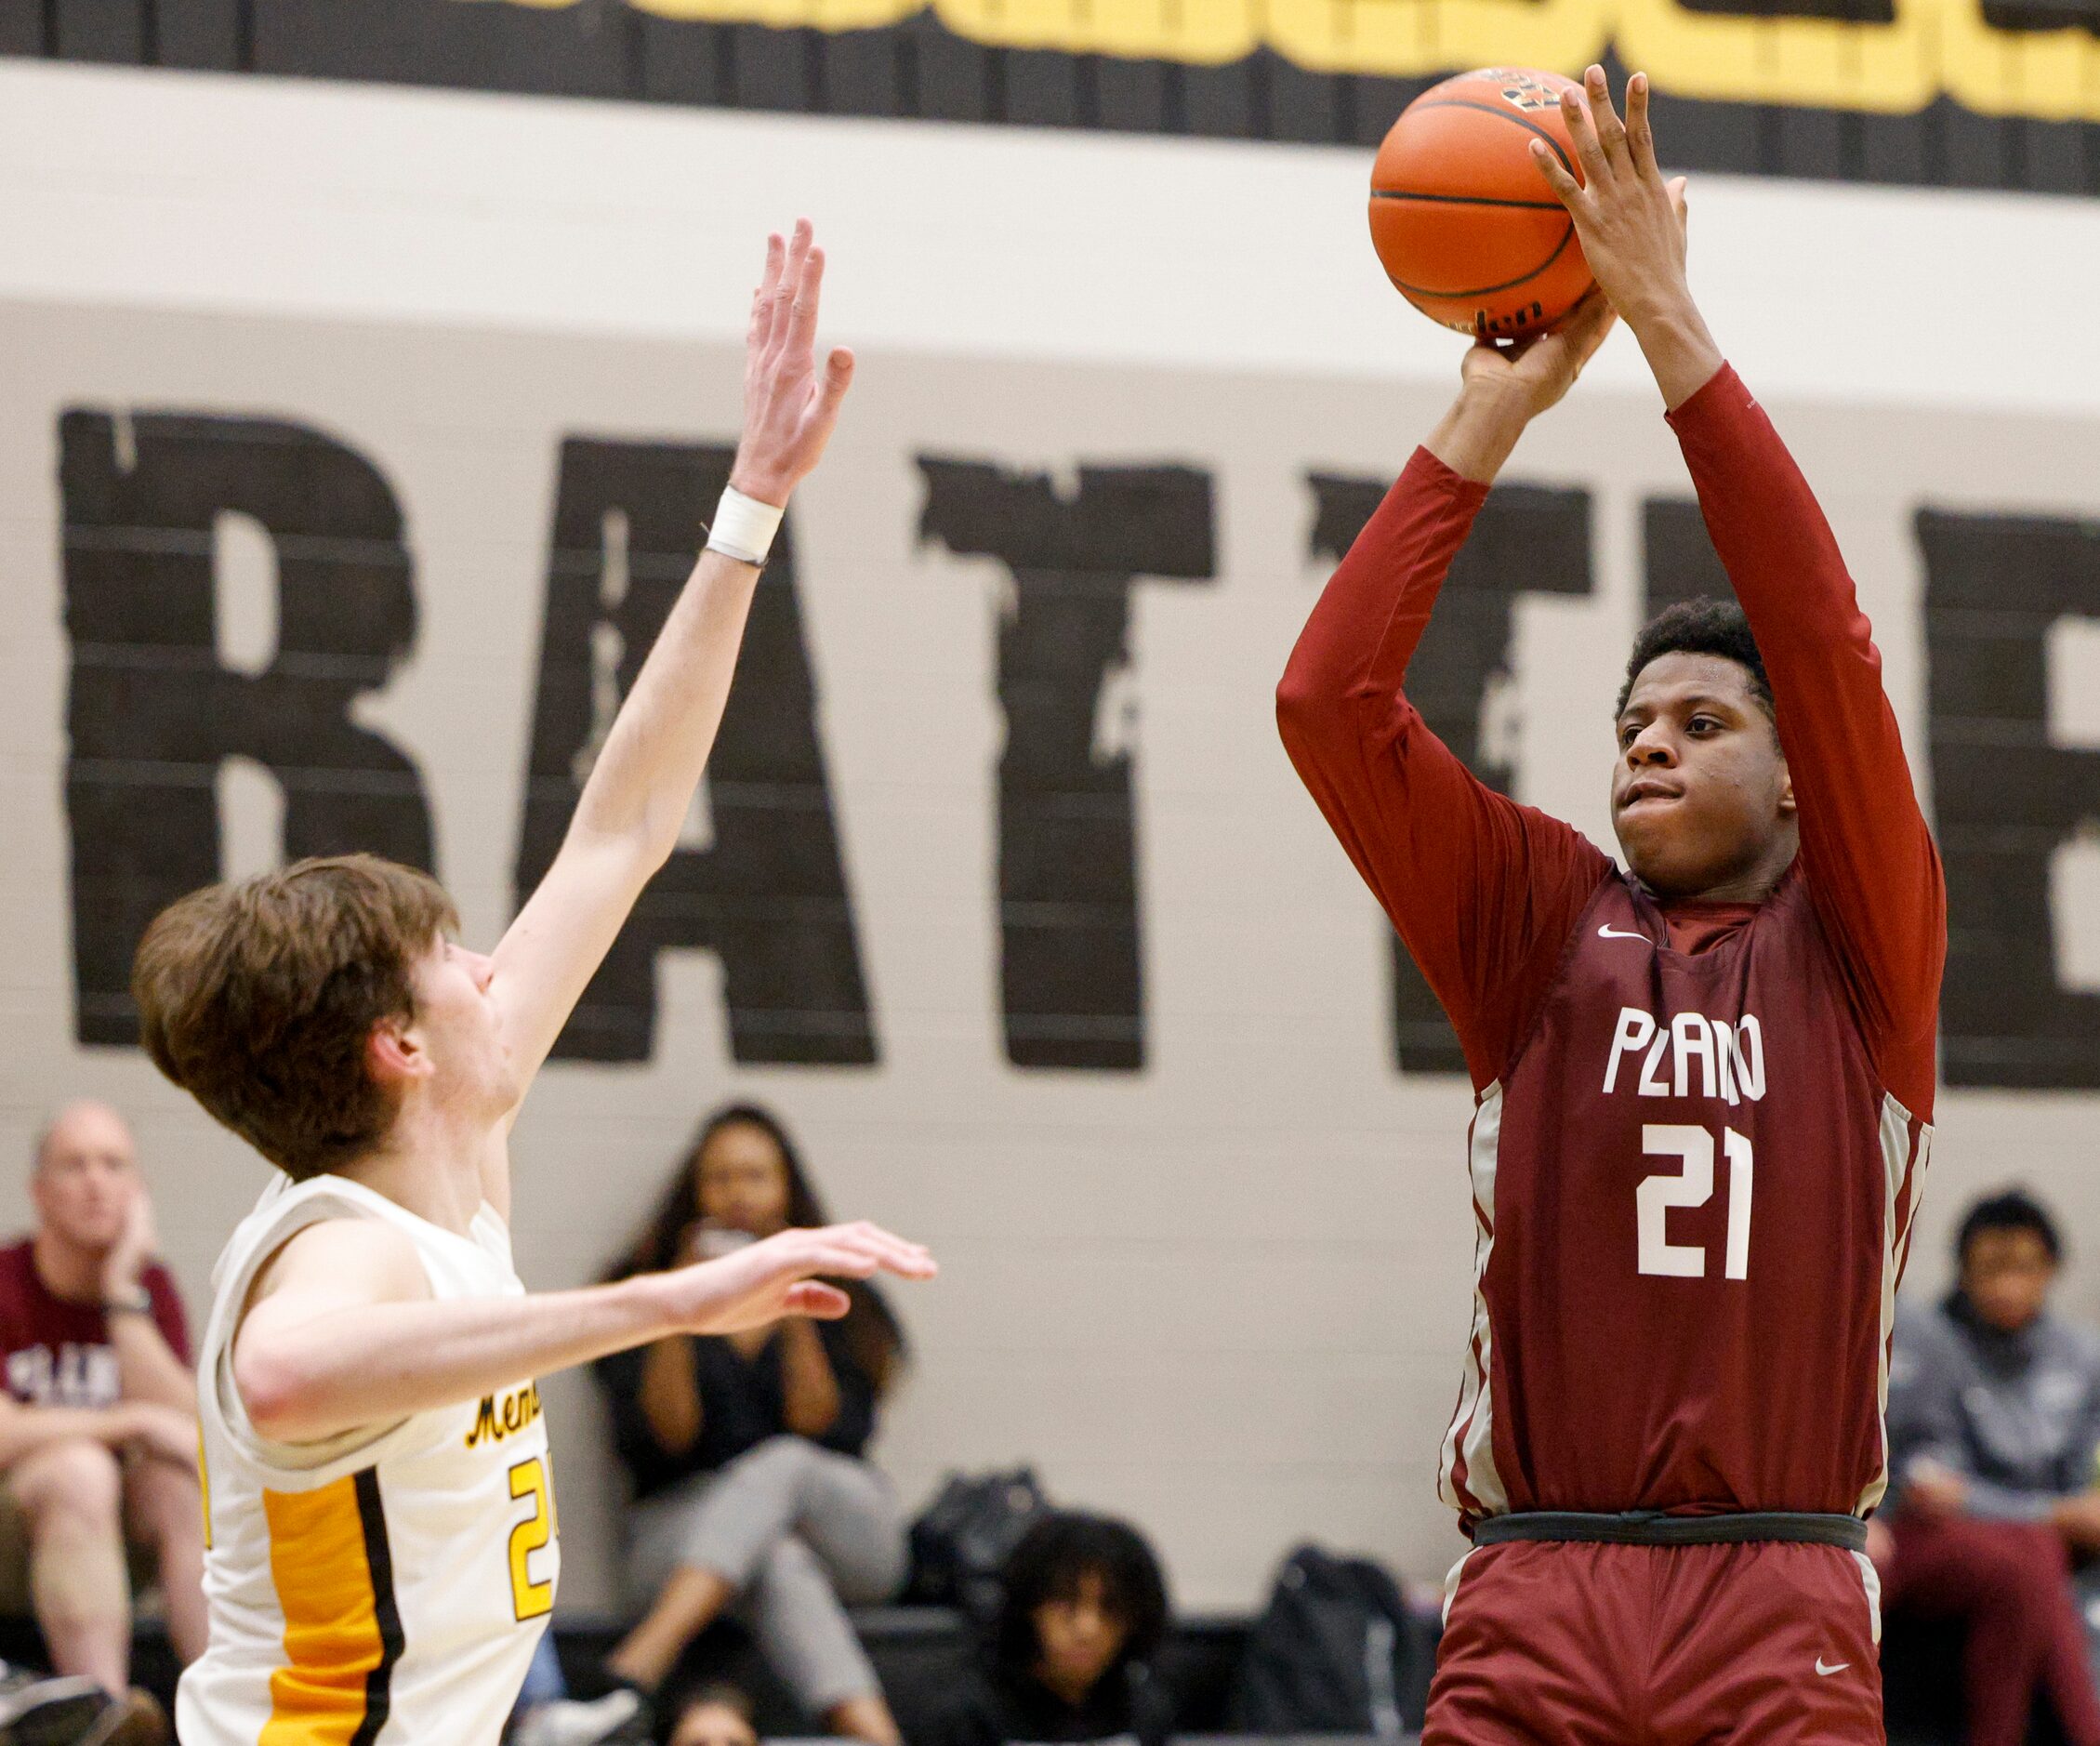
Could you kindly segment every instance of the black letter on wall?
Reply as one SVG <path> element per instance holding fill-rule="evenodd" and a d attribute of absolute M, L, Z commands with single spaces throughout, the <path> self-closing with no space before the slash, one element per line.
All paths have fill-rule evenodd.
<path fill-rule="evenodd" d="M 352 700 L 383 686 L 416 633 L 416 609 L 400 511 L 384 479 L 365 457 L 314 430 L 269 420 L 161 414 L 124 417 L 75 409 L 60 417 L 66 623 L 72 645 L 67 800 L 72 839 L 77 1038 L 86 1043 L 135 1044 L 139 1022 L 127 991 L 131 959 L 146 922 L 172 899 L 221 877 L 220 827 L 214 786 L 222 760 L 243 754 L 270 768 L 284 789 L 286 858 L 362 849 L 429 869 L 432 860 L 429 815 L 414 764 L 387 740 L 350 721 Z M 271 536 L 277 560 L 279 639 L 272 664 L 258 675 L 228 670 L 218 659 L 214 548 L 216 518 L 229 510 L 252 516 Z"/>
<path fill-rule="evenodd" d="M 869 1065 L 878 1052 L 816 726 L 816 699 L 798 608 L 791 519 L 784 524 L 759 588 L 703 792 L 713 820 L 711 847 L 678 850 L 648 887 L 556 1046 L 557 1056 L 602 1061 L 646 1061 L 654 1049 L 656 955 L 667 949 L 712 949 L 720 962 L 733 1055 L 740 1063 Z M 521 905 L 551 865 L 603 735 L 692 570 L 707 517 L 728 478 L 733 448 L 571 439 L 562 443 L 523 827 L 514 874 Z"/>
<path fill-rule="evenodd" d="M 1925 563 L 1930 730 L 1935 807 L 1948 884 L 1949 950 L 1942 998 L 1943 1065 L 1948 1085 L 2002 1088 L 2085 1088 L 2100 1085 L 2100 997 L 2063 987 L 2057 980 L 2050 877 L 2053 855 L 2067 840 L 2100 817 L 2100 754 L 2051 745 L 2046 648 L 2051 625 L 2063 615 L 2100 615 L 2100 522 L 2012 515 L 1960 514 L 1926 509 L 1916 520 Z"/>
<path fill-rule="evenodd" d="M 1490 683 L 1508 683 L 1515 602 L 1523 593 L 1585 595 L 1592 591 L 1590 498 L 1586 491 L 1506 484 L 1490 493 L 1452 567 L 1407 675 L 1407 694 L 1430 727 L 1486 784 L 1507 793 L 1515 776 L 1513 763 L 1489 761 L 1481 746 L 1481 728 Z M 1400 1070 L 1413 1074 L 1465 1072 L 1463 1053 L 1433 994 L 1396 934 L 1393 938 L 1394 1050 Z M 1308 476 L 1316 504 L 1311 548 L 1314 557 L 1333 562 L 1347 550 L 1386 493 L 1380 481 L 1315 474 Z"/>
<path fill-rule="evenodd" d="M 1733 586 L 1712 545 L 1697 498 L 1651 497 L 1643 506 L 1644 557 L 1646 614 L 1651 617 L 1671 604 L 1696 599 L 1735 600 Z"/>
<path fill-rule="evenodd" d="M 1121 743 L 1104 743 L 1102 720 L 1131 662 L 1127 640 L 1136 578 L 1208 579 L 1214 572 L 1214 522 L 1210 475 L 1182 467 L 1079 467 L 1077 494 L 1061 497 L 1048 475 L 1006 472 L 991 463 L 919 457 L 929 489 L 919 532 L 958 555 L 995 558 L 1010 572 L 1014 595 L 999 621 L 997 683 L 1008 727 L 998 774 L 1002 1008 L 1007 1058 L 1018 1066 L 1135 1071 L 1145 1064 L 1131 755 Z"/>

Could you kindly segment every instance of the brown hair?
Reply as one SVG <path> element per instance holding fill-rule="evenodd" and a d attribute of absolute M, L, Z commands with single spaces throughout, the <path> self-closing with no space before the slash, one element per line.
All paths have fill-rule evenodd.
<path fill-rule="evenodd" d="M 451 900 L 427 873 L 367 854 L 308 858 L 284 869 L 193 892 L 165 909 L 148 927 L 135 958 L 131 987 L 141 1015 L 141 1042 L 161 1071 L 296 1181 L 352 1161 L 385 1137 L 399 1100 L 371 1078 L 363 1052 L 375 1024 L 415 1016 L 410 968 L 457 919 Z"/>

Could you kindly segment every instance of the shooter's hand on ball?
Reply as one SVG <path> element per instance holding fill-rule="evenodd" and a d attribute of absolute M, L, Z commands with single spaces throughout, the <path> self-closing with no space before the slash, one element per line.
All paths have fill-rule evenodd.
<path fill-rule="evenodd" d="M 1671 410 L 1684 403 L 1720 369 L 1724 360 L 1693 300 L 1685 272 L 1685 209 L 1684 179 L 1664 179 L 1658 165 L 1648 114 L 1647 75 L 1635 73 L 1627 86 L 1627 113 L 1623 124 L 1612 104 L 1603 68 L 1592 65 L 1585 73 L 1583 96 L 1563 92 L 1562 112 L 1585 178 L 1579 184 L 1540 141 L 1531 148 L 1541 177 L 1569 211 L 1596 283 L 1636 335 Z"/>
<path fill-rule="evenodd" d="M 1567 392 L 1617 319 L 1609 302 L 1592 290 L 1556 329 L 1504 345 L 1481 337 L 1468 352 L 1461 366 L 1462 387 L 1457 401 L 1427 439 L 1426 448 L 1460 476 L 1478 483 L 1491 483 L 1532 418 L 1556 403 Z"/>
<path fill-rule="evenodd" d="M 1481 337 L 1461 362 L 1461 375 L 1465 389 L 1500 395 L 1510 400 L 1526 421 L 1549 409 L 1564 397 L 1603 341 L 1616 319 L 1615 308 L 1599 293 L 1592 290 L 1554 330 L 1506 344 Z"/>
<path fill-rule="evenodd" d="M 853 373 L 853 354 L 844 347 L 831 349 L 820 376 L 814 351 L 825 258 L 807 219 L 799 219 L 786 243 L 777 233 L 769 238 L 763 278 L 754 295 L 747 335 L 744 428 L 730 482 L 734 489 L 764 504 L 783 508 L 795 486 L 815 468 L 833 431 Z"/>

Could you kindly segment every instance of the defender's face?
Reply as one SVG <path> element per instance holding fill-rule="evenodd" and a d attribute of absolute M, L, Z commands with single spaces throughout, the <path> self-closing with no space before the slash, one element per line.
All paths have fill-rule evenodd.
<path fill-rule="evenodd" d="M 112 1111 L 86 1106 L 69 1111 L 50 1132 L 33 1181 L 33 1197 L 41 1224 L 64 1242 L 78 1249 L 101 1251 L 111 1249 L 122 1235 L 135 1197 L 140 1190 L 132 1139 L 127 1128 Z"/>
<path fill-rule="evenodd" d="M 1671 653 L 1653 659 L 1637 676 L 1617 726 L 1619 754 L 1612 772 L 1611 804 L 1616 834 L 1631 870 L 1660 896 L 1692 896 L 1724 886 L 1755 869 L 1793 827 L 1794 800 L 1774 724 L 1753 693 L 1749 673 L 1738 663 L 1715 655 Z"/>
<path fill-rule="evenodd" d="M 515 1102 L 511 1065 L 500 1033 L 497 1010 L 490 993 L 493 960 L 441 937 L 411 971 L 416 1006 L 414 1030 L 430 1061 L 434 1084 L 441 1097 L 497 1114 Z"/>

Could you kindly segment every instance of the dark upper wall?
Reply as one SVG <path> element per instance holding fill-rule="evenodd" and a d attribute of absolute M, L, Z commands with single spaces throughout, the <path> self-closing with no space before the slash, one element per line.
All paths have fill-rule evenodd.
<path fill-rule="evenodd" d="M 1023 7 L 1010 0 L 944 0 L 936 12 L 889 0 L 655 0 L 655 10 L 616 0 L 522 6 L 508 0 L 0 0 L 0 54 L 759 110 L 983 122 L 1321 143 L 1372 145 L 1410 97 L 1447 68 L 1417 31 L 1390 41 L 1402 0 L 1222 6 L 1195 0 L 1079 0 Z M 1952 187 L 2100 194 L 2100 0 L 1429 0 L 1456 65 L 1486 58 L 1573 61 L 1622 43 L 1657 78 L 1658 131 L 1672 163 L 1690 169 Z M 773 16 L 889 22 L 776 28 L 733 19 L 761 9 Z M 660 16 L 706 7 L 729 22 Z"/>

